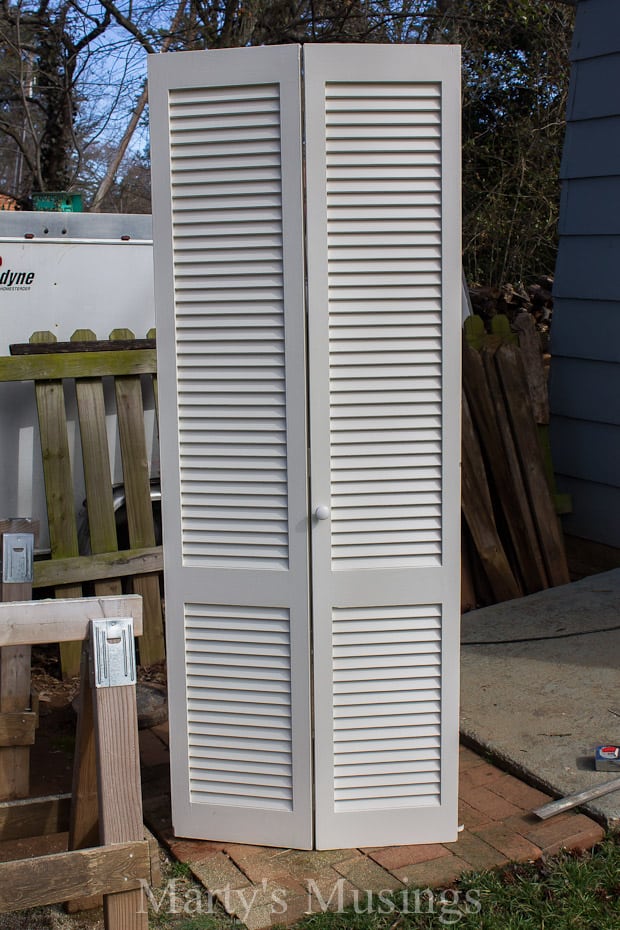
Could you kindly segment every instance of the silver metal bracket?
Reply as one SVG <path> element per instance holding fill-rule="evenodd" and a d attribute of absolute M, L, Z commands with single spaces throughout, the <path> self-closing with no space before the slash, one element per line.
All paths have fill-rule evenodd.
<path fill-rule="evenodd" d="M 15 583 L 32 583 L 33 577 L 34 534 L 28 533 L 4 533 L 3 537 L 2 566 L 2 582 L 8 584 Z"/>
<path fill-rule="evenodd" d="M 133 618 L 113 618 L 115 619 L 92 620 L 92 661 L 94 681 L 96 688 L 132 685 L 136 684 L 136 670 L 133 625 Z"/>

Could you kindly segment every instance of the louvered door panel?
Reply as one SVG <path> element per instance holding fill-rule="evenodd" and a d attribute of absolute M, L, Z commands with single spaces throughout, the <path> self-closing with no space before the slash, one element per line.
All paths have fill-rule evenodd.
<path fill-rule="evenodd" d="M 290 619 L 288 610 L 280 609 L 226 607 L 188 604 L 185 616 L 189 750 L 190 798 L 197 803 L 228 803 L 250 808 L 259 804 L 263 809 L 291 811 L 293 804 L 292 779 L 292 745 Z"/>
<path fill-rule="evenodd" d="M 439 564 L 441 538 L 441 84 L 405 83 L 382 88 L 363 82 L 325 83 L 325 114 L 330 378 L 332 497 L 332 560 L 335 569 L 360 568 L 409 564 Z M 411 165 L 409 172 L 398 164 L 406 140 L 409 152 L 426 156 L 426 175 L 419 165 Z M 372 230 L 373 242 L 358 247 L 355 261 L 350 256 L 349 240 Z M 438 237 L 435 250 L 407 238 L 419 232 Z M 435 405 L 435 428 L 429 431 L 418 408 Z M 368 503 L 362 514 L 348 499 L 370 491 Z M 397 421 L 386 439 L 384 423 L 387 415 Z M 357 423 L 361 415 L 367 422 L 361 435 Z M 347 176 L 354 165 L 359 173 L 354 180 Z M 401 503 L 394 501 L 394 488 L 400 492 Z M 401 168 L 398 178 L 390 177 L 396 166 Z M 356 364 L 360 354 L 368 359 L 363 365 Z M 367 358 L 370 344 L 375 359 Z M 358 169 L 365 163 L 365 176 Z M 404 431 L 409 438 L 399 442 Z"/>
<path fill-rule="evenodd" d="M 303 253 L 299 49 L 289 47 L 170 56 L 152 63 L 153 147 L 157 262 L 158 334 L 171 730 L 173 822 L 178 835 L 303 847 L 312 846 L 308 614 L 308 564 L 306 468 Z M 162 190 L 169 190 L 169 200 L 162 205 Z"/>
<path fill-rule="evenodd" d="M 258 87 L 221 87 L 173 90 L 170 94 L 170 126 L 172 205 L 175 227 L 175 292 L 183 558 L 193 564 L 223 563 L 232 566 L 287 566 L 288 559 L 286 420 L 283 284 L 282 200 L 280 173 L 280 114 L 279 85 L 269 84 Z M 220 156 L 223 145 L 227 156 L 227 171 L 210 169 L 210 158 Z M 252 248 L 237 241 L 240 229 L 246 234 L 248 223 L 253 227 Z"/>
<path fill-rule="evenodd" d="M 304 45 L 153 56 L 150 66 L 165 550 L 173 817 L 178 835 L 305 848 L 314 844 L 319 848 L 447 841 L 456 838 L 458 709 L 460 305 L 458 51 L 446 47 Z"/>
<path fill-rule="evenodd" d="M 386 608 L 335 609 L 333 616 L 334 756 L 334 807 L 336 812 L 392 808 L 397 798 L 399 806 L 406 808 L 439 803 L 440 796 L 441 684 L 441 616 L 438 608 Z"/>
<path fill-rule="evenodd" d="M 308 215 L 309 339 L 312 506 L 330 507 L 330 518 L 313 523 L 313 553 L 317 831 L 318 846 L 426 842 L 456 838 L 457 646 L 459 567 L 458 554 L 459 264 L 459 198 L 446 178 L 457 171 L 458 148 L 458 58 L 451 49 L 308 46 L 305 51 Z"/>

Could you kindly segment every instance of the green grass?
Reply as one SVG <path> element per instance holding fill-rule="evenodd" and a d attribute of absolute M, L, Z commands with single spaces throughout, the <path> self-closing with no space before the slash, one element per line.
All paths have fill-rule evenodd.
<path fill-rule="evenodd" d="M 446 927 L 457 927 L 461 930 L 620 930 L 620 834 L 609 837 L 592 851 L 582 854 L 563 854 L 534 863 L 514 864 L 490 872 L 468 873 L 453 888 L 433 891 L 409 889 L 406 895 L 400 892 L 393 895 L 369 896 L 360 892 L 355 905 L 339 913 L 323 912 L 314 904 L 317 911 L 295 924 L 295 930 L 439 930 Z M 154 930 L 241 930 L 244 926 L 224 914 L 218 905 L 212 913 L 190 914 L 151 913 L 149 926 Z M 188 872 L 170 863 L 168 875 L 181 881 L 177 891 L 182 899 L 185 890 L 200 893 Z"/>
<path fill-rule="evenodd" d="M 609 837 L 593 851 L 580 855 L 565 854 L 530 864 L 514 864 L 492 872 L 469 873 L 451 889 L 420 892 L 416 914 L 416 892 L 410 889 L 408 902 L 401 893 L 372 899 L 373 908 L 368 912 L 366 896 L 360 892 L 356 907 L 339 913 L 319 912 L 306 917 L 295 925 L 295 930 L 440 930 L 447 927 L 457 927 L 461 930 L 620 930 L 620 834 Z M 214 904 L 210 912 L 197 913 L 190 902 L 207 901 L 205 888 L 196 883 L 187 866 L 168 861 L 164 868 L 164 886 L 153 891 L 158 909 L 149 913 L 149 930 L 243 930 L 243 924 L 225 914 L 219 905 Z M 101 912 L 67 916 L 59 906 L 3 915 L 0 919 L 1 930 L 93 930 L 102 926 Z M 169 912 L 169 897 L 162 899 L 162 889 L 169 880 L 174 880 L 180 908 L 176 915 Z M 189 909 L 183 912 L 183 905 L 189 902 Z"/>
<path fill-rule="evenodd" d="M 514 864 L 497 871 L 466 874 L 452 890 L 421 894 L 416 900 L 414 891 L 404 900 L 401 893 L 374 903 L 375 910 L 364 914 L 365 897 L 361 895 L 356 907 L 340 914 L 320 913 L 303 919 L 296 927 L 300 930 L 433 930 L 453 926 L 463 930 L 620 930 L 620 836 L 608 838 L 592 852 L 580 855 L 565 854 L 532 864 Z"/>

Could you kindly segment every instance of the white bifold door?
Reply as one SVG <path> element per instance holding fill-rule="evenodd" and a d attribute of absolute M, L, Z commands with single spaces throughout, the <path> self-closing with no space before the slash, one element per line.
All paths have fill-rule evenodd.
<path fill-rule="evenodd" d="M 152 159 L 173 819 L 176 835 L 298 848 L 371 846 L 455 840 L 457 827 L 460 450 L 460 228 L 459 53 L 448 46 L 304 45 L 171 54 L 151 57 L 149 79 Z"/>

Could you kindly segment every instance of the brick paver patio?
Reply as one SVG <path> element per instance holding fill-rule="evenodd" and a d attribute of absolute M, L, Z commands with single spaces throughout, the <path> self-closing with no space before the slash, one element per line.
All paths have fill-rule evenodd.
<path fill-rule="evenodd" d="M 571 811 L 542 822 L 530 812 L 551 798 L 488 762 L 466 747 L 460 749 L 459 815 L 463 828 L 456 843 L 445 844 L 335 850 L 312 852 L 175 838 L 171 828 L 168 776 L 167 724 L 141 732 L 141 743 L 145 820 L 178 860 L 186 863 L 208 892 L 251 930 L 294 922 L 310 911 L 342 907 L 383 891 L 411 888 L 430 888 L 450 885 L 465 871 L 489 869 L 514 861 L 537 860 L 541 855 L 557 853 L 561 848 L 585 850 L 599 842 L 605 833 L 600 825 L 585 815 Z"/>

